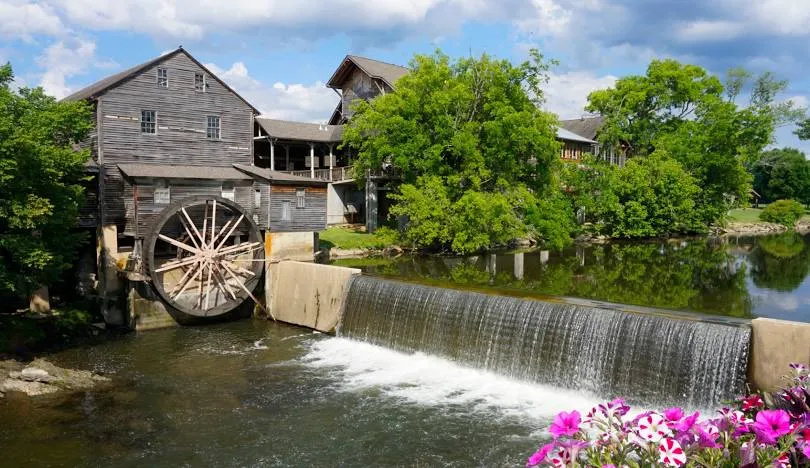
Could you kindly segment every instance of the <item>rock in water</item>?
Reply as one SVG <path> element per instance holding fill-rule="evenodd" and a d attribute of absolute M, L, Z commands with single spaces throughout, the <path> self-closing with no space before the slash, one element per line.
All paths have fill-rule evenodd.
<path fill-rule="evenodd" d="M 56 379 L 45 370 L 33 367 L 25 367 L 19 374 L 19 379 L 23 381 L 49 383 Z"/>

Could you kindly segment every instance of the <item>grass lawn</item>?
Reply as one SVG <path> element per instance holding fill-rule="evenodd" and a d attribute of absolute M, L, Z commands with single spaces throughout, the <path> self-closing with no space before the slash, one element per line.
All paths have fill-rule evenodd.
<path fill-rule="evenodd" d="M 763 210 L 765 205 L 761 205 L 763 208 L 740 208 L 729 211 L 729 222 L 754 223 L 762 222 L 758 217 Z M 810 214 L 806 214 L 800 219 L 805 220 L 810 220 Z"/>
<path fill-rule="evenodd" d="M 392 244 L 390 241 L 374 234 L 370 234 L 362 230 L 348 227 L 331 227 L 319 233 L 319 243 L 321 249 L 337 247 L 343 249 L 377 249 L 386 247 Z"/>

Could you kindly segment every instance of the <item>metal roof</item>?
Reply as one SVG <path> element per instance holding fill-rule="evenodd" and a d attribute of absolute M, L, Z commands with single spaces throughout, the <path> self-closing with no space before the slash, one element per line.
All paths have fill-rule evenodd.
<path fill-rule="evenodd" d="M 230 180 L 252 180 L 251 177 L 231 167 L 194 166 L 182 165 L 168 165 L 133 163 L 127 163 L 125 164 L 118 164 L 118 167 L 126 176 L 134 178 L 160 178 L 183 179 Z"/>
<path fill-rule="evenodd" d="M 348 77 L 351 71 L 352 66 L 356 66 L 369 76 L 373 78 L 382 80 L 393 88 L 397 80 L 411 71 L 408 68 L 401 66 L 359 56 L 351 55 L 347 55 L 327 83 L 327 87 L 336 88 L 340 86 Z"/>
<path fill-rule="evenodd" d="M 271 137 L 283 140 L 291 140 L 311 142 L 338 143 L 342 141 L 343 125 L 330 125 L 280 120 L 259 116 L 254 119 L 266 134 Z"/>
<path fill-rule="evenodd" d="M 255 166 L 248 166 L 234 163 L 233 167 L 251 176 L 264 179 L 272 183 L 287 185 L 316 185 L 325 186 L 330 182 L 323 180 L 297 176 L 264 168 L 260 168 Z"/>
<path fill-rule="evenodd" d="M 595 139 L 605 120 L 605 116 L 593 116 L 591 117 L 585 117 L 560 121 L 560 126 L 573 133 L 589 139 Z"/>
<path fill-rule="evenodd" d="M 588 138 L 586 138 L 580 135 L 576 134 L 561 127 L 558 127 L 556 133 L 557 138 L 563 140 L 570 141 L 574 141 L 583 143 L 596 144 L 597 142 Z"/>
<path fill-rule="evenodd" d="M 125 81 L 130 79 L 140 73 L 180 53 L 184 54 L 193 62 L 202 69 L 210 76 L 235 95 L 246 104 L 258 115 L 259 110 L 251 104 L 227 84 L 213 73 L 206 67 L 183 48 L 180 47 L 170 52 L 115 74 L 106 77 L 64 98 L 63 101 L 69 101 L 89 99 L 95 99 L 110 89 L 117 86 Z"/>

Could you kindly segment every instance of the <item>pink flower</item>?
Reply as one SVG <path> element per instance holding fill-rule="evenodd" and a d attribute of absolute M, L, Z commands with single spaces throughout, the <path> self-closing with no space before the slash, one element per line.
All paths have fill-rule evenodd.
<path fill-rule="evenodd" d="M 697 421 L 700 414 L 698 411 L 693 414 L 682 419 L 675 425 L 674 430 L 682 432 L 686 432 L 690 431 Z"/>
<path fill-rule="evenodd" d="M 764 407 L 764 402 L 759 394 L 755 394 L 744 398 L 743 400 L 742 407 L 743 411 L 747 411 Z"/>
<path fill-rule="evenodd" d="M 804 456 L 810 459 L 810 442 L 803 442 L 800 447 Z"/>
<path fill-rule="evenodd" d="M 693 430 L 698 437 L 698 443 L 701 448 L 719 448 L 722 446 L 716 442 L 719 437 L 719 430 L 715 425 L 708 422 L 704 422 L 693 427 Z"/>
<path fill-rule="evenodd" d="M 664 417 L 656 413 L 652 413 L 641 418 L 638 422 L 638 427 L 637 431 L 639 436 L 643 439 L 650 442 L 657 442 L 663 437 L 671 435 L 671 431 L 667 426 Z"/>
<path fill-rule="evenodd" d="M 564 411 L 556 415 L 552 424 L 549 429 L 555 439 L 563 435 L 572 436 L 578 432 L 580 428 L 581 418 L 579 411 L 566 412 Z"/>
<path fill-rule="evenodd" d="M 571 452 L 567 448 L 561 447 L 551 456 L 550 461 L 553 467 L 558 468 L 563 468 L 567 467 L 572 463 L 573 459 Z"/>
<path fill-rule="evenodd" d="M 764 410 L 757 413 L 756 417 L 756 421 L 752 426 L 753 431 L 755 432 L 759 441 L 766 444 L 771 445 L 776 444 L 778 438 L 790 432 L 791 431 L 790 418 L 787 412 L 783 410 Z"/>
<path fill-rule="evenodd" d="M 659 445 L 659 461 L 664 465 L 677 467 L 686 463 L 686 455 L 678 442 L 672 439 L 664 438 Z"/>
<path fill-rule="evenodd" d="M 626 404 L 624 399 L 617 398 L 608 403 L 608 410 L 610 413 L 610 415 L 615 415 L 622 416 L 626 415 L 629 411 L 630 407 Z"/>
<path fill-rule="evenodd" d="M 683 409 L 676 407 L 672 408 L 664 410 L 664 415 L 668 422 L 675 423 L 679 421 L 683 418 L 684 414 Z"/>
<path fill-rule="evenodd" d="M 554 447 L 554 443 L 550 443 L 543 446 L 530 457 L 527 462 L 527 467 L 535 466 L 543 462 Z"/>

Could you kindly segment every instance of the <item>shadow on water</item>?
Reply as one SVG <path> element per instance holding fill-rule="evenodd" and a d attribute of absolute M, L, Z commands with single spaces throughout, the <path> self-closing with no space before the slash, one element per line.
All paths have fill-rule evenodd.
<path fill-rule="evenodd" d="M 367 274 L 439 286 L 468 288 L 520 296 L 566 296 L 642 306 L 692 311 L 739 318 L 770 317 L 810 322 L 810 237 L 791 233 L 786 235 L 755 238 L 700 239 L 571 246 L 558 252 L 537 250 L 520 253 L 509 252 L 461 257 L 450 257 L 407 255 L 393 258 L 346 259 L 332 262 L 337 265 L 361 268 Z"/>

